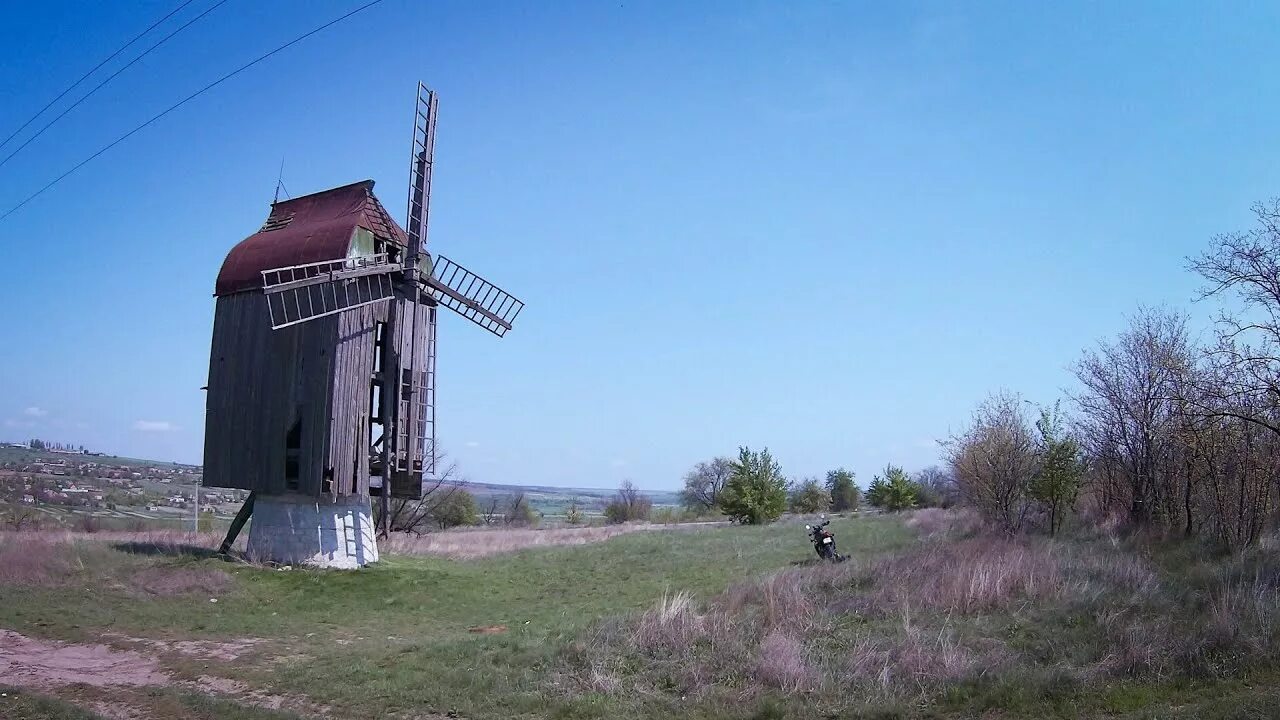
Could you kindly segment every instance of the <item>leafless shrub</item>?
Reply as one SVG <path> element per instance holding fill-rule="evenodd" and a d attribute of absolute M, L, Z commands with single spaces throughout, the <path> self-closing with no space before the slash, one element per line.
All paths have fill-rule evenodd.
<path fill-rule="evenodd" d="M 1172 645 L 1178 641 L 1168 618 L 1139 616 L 1129 612 L 1102 614 L 1099 619 L 1107 640 L 1106 654 L 1096 663 L 1096 667 L 1108 675 L 1129 676 L 1164 676 L 1174 667 L 1178 654 Z"/>
<path fill-rule="evenodd" d="M 1036 467 L 1036 442 L 1020 396 L 1004 392 L 991 396 L 978 407 L 968 427 L 945 443 L 947 454 L 957 488 L 964 502 L 978 511 L 989 524 L 1007 533 L 1019 533 L 1027 520 L 1031 507 L 1027 491 Z"/>
<path fill-rule="evenodd" d="M 18 506 L 14 508 L 9 514 L 2 516 L 6 529 L 14 531 L 37 531 L 41 529 L 41 524 L 38 512 L 31 508 Z"/>
<path fill-rule="evenodd" d="M 33 533 L 5 533 L 0 536 L 0 585 L 19 586 L 54 586 L 64 583 L 72 568 L 70 555 L 61 544 L 41 534 Z"/>
<path fill-rule="evenodd" d="M 437 511 L 449 502 L 455 493 L 461 492 L 465 483 L 455 462 L 447 461 L 447 455 L 442 452 L 436 456 L 437 467 L 442 469 L 425 485 L 420 499 L 392 498 L 388 504 L 389 526 L 393 532 L 425 533 L 438 526 Z M 381 526 L 381 502 L 376 501 L 372 503 L 376 528 Z"/>
<path fill-rule="evenodd" d="M 811 685 L 814 679 L 807 660 L 803 643 L 782 629 L 776 629 L 769 632 L 761 642 L 756 667 L 757 676 L 767 685 L 787 692 L 798 692 Z"/>
<path fill-rule="evenodd" d="M 966 508 L 947 509 L 935 508 L 925 508 L 908 512 L 904 524 L 924 538 L 933 539 L 944 537 L 962 538 L 972 536 L 982 530 L 982 519 L 976 512 Z"/>
<path fill-rule="evenodd" d="M 1004 608 L 1026 600 L 1060 595 L 1067 591 L 1064 575 L 1057 556 L 1044 544 L 1030 544 L 1009 538 L 983 537 L 946 544 L 936 544 L 880 561 L 868 568 L 867 573 L 875 586 L 857 603 L 864 612 L 884 614 L 886 608 L 897 608 L 905 605 L 928 610 L 967 614 Z"/>
<path fill-rule="evenodd" d="M 975 677 L 980 674 L 997 671 L 1009 665 L 1014 656 L 1003 646 L 989 641 L 983 650 L 976 651 L 960 644 L 951 628 L 947 626 L 927 629 L 912 622 L 910 609 L 904 606 L 901 610 L 901 631 L 891 636 L 866 636 L 859 639 L 845 657 L 842 669 L 843 683 L 870 688 L 882 696 L 915 695 L 928 688 Z"/>
<path fill-rule="evenodd" d="M 689 593 L 681 591 L 671 594 L 665 593 L 655 606 L 641 615 L 636 625 L 634 642 L 637 647 L 648 653 L 683 654 L 699 639 L 705 636 L 704 617 L 697 613 L 695 601 Z"/>
<path fill-rule="evenodd" d="M 648 496 L 641 493 L 631 480 L 625 479 L 621 484 L 617 492 L 604 508 L 604 516 L 612 523 L 621 523 L 631 521 L 648 520 L 652 507 L 652 501 Z"/>

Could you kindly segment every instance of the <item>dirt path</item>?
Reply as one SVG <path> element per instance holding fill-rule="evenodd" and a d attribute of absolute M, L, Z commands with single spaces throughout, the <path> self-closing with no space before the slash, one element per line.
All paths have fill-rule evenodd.
<path fill-rule="evenodd" d="M 134 686 L 163 685 L 169 682 L 168 676 L 161 672 L 155 659 L 136 652 L 114 650 L 106 645 L 82 645 L 48 642 L 32 639 L 10 630 L 0 630 L 0 679 L 7 684 L 41 690 L 49 690 L 75 683 L 81 683 L 97 687 L 115 685 Z"/>
<path fill-rule="evenodd" d="M 206 675 L 193 682 L 176 679 L 162 668 L 159 658 L 152 652 L 116 649 L 104 644 L 77 644 L 31 638 L 10 630 L 0 629 L 0 683 L 55 695 L 69 686 L 81 685 L 111 691 L 111 702 L 92 702 L 91 708 L 106 717 L 142 720 L 159 717 L 145 707 L 145 693 L 132 692 L 138 688 L 165 687 L 182 689 L 202 694 L 220 696 L 243 704 L 276 710 L 285 709 L 303 715 L 324 716 L 324 710 L 303 697 L 275 695 L 256 690 L 235 680 Z M 112 634 L 113 639 L 156 652 L 168 651 L 214 661 L 232 661 L 259 641 L 246 639 L 228 642 L 202 641 L 165 642 Z"/>

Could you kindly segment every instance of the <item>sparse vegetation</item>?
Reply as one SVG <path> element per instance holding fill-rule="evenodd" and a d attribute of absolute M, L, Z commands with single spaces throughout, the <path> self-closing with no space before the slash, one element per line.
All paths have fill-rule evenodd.
<path fill-rule="evenodd" d="M 960 502 L 959 492 L 952 474 L 947 470 L 935 465 L 924 468 L 911 474 L 911 479 L 915 484 L 917 492 L 917 506 L 921 508 L 951 508 Z"/>
<path fill-rule="evenodd" d="M 650 498 L 639 491 L 631 480 L 624 480 L 615 496 L 604 508 L 604 514 L 610 523 L 620 523 L 632 521 L 648 520 L 652 506 L 652 502 Z"/>
<path fill-rule="evenodd" d="M 789 509 L 793 512 L 805 514 L 815 513 L 827 509 L 831 506 L 831 498 L 828 492 L 816 478 L 808 478 L 797 483 L 792 484 L 788 492 L 788 501 Z"/>

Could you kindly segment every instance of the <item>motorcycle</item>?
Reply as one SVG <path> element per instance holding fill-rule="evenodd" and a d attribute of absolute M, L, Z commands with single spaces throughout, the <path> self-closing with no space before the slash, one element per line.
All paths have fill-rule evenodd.
<path fill-rule="evenodd" d="M 842 556 L 836 551 L 833 533 L 825 528 L 830 523 L 830 519 L 825 519 L 819 525 L 805 525 L 806 530 L 817 554 L 821 559 L 839 562 L 846 560 L 847 556 Z"/>

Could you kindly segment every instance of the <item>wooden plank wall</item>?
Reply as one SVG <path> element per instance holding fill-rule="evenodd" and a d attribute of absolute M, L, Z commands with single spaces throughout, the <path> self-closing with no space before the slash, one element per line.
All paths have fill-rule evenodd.
<path fill-rule="evenodd" d="M 290 426 L 301 416 L 302 428 L 298 493 L 320 496 L 327 470 L 332 474 L 331 493 L 368 494 L 367 447 L 368 385 L 373 363 L 373 323 L 386 314 L 385 305 L 355 310 L 274 331 L 270 329 L 264 296 L 253 291 L 217 298 L 207 399 L 204 483 L 209 486 L 256 490 L 265 494 L 285 493 L 285 441 Z"/>
<path fill-rule="evenodd" d="M 415 318 L 414 302 L 398 300 L 392 303 L 390 328 L 396 351 L 393 360 L 396 381 L 397 419 L 395 444 L 397 464 L 411 469 L 392 476 L 392 497 L 421 498 L 421 472 L 413 469 L 415 462 L 421 463 L 424 449 L 421 445 L 423 423 L 412 399 L 425 397 L 428 364 L 427 347 L 430 337 L 431 310 L 426 306 L 418 305 Z M 411 354 L 415 361 L 415 370 L 410 379 L 412 394 L 404 393 L 403 382 Z M 412 447 L 412 457 L 408 451 Z"/>
<path fill-rule="evenodd" d="M 374 306 L 366 306 L 339 314 L 332 375 L 331 433 L 328 454 L 329 466 L 334 468 L 334 493 L 340 495 L 369 495 L 368 450 L 369 446 L 370 382 L 373 373 L 376 348 L 375 323 L 385 318 L 387 303 Z"/>

